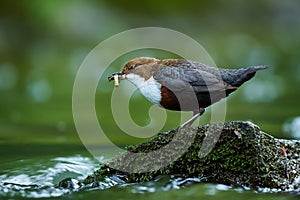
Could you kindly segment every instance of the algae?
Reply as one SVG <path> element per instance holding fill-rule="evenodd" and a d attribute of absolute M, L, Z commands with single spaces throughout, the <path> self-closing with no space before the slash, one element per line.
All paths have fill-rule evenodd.
<path fill-rule="evenodd" d="M 103 180 L 103 177 L 118 175 L 119 178 L 128 183 L 153 180 L 160 175 L 174 175 L 182 177 L 194 177 L 201 178 L 202 182 L 213 183 L 219 183 L 254 188 L 274 188 L 282 190 L 290 190 L 297 189 L 299 185 L 300 174 L 299 170 L 300 160 L 300 141 L 292 140 L 277 139 L 266 133 L 262 132 L 258 126 L 250 122 L 230 122 L 222 124 L 213 124 L 196 127 L 189 127 L 182 130 L 180 135 L 175 129 L 165 133 L 159 133 L 149 141 L 141 144 L 128 146 L 128 151 L 113 158 L 108 162 L 101 165 L 99 170 L 80 182 L 88 184 Z M 170 161 L 172 157 L 183 149 L 182 155 L 174 161 L 169 164 L 158 169 L 152 167 Z M 135 156 L 141 153 L 148 154 L 164 147 L 169 144 L 168 148 L 161 154 L 151 154 L 147 157 L 143 157 Z"/>

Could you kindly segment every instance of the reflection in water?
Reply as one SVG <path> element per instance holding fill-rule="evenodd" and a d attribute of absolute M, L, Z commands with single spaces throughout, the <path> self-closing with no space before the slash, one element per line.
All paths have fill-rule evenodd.
<path fill-rule="evenodd" d="M 283 132 L 287 134 L 287 135 L 296 139 L 300 139 L 300 116 L 298 116 L 292 119 L 293 120 L 288 120 L 288 121 L 284 123 L 283 128 Z"/>
<path fill-rule="evenodd" d="M 161 176 L 157 177 L 154 181 L 152 181 L 141 183 L 134 184 L 130 185 L 130 191 L 133 193 L 140 193 L 153 192 L 175 190 L 189 186 L 197 183 L 201 183 L 202 179 L 200 178 L 186 178 L 164 175 L 166 176 Z"/>
<path fill-rule="evenodd" d="M 218 185 L 207 185 L 207 189 L 206 193 L 209 195 L 215 195 L 220 191 L 226 191 L 232 189 L 232 186 L 229 186 L 221 184 L 216 184 Z M 244 191 L 240 188 L 238 189 L 235 190 L 237 191 Z"/>

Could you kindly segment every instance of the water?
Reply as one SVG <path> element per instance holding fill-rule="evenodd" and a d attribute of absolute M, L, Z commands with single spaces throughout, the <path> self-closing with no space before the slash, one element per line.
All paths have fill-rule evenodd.
<path fill-rule="evenodd" d="M 13 161 L 9 163 L 2 164 L 1 168 L 5 168 L 0 175 L 0 197 L 4 197 L 8 198 L 15 197 L 37 198 L 46 197 L 55 197 L 70 193 L 69 189 L 58 188 L 58 183 L 63 179 L 69 177 L 80 179 L 82 179 L 88 174 L 92 173 L 97 167 L 97 162 L 91 158 L 78 155 L 72 155 L 74 156 L 62 157 L 56 157 L 50 158 L 36 157 L 28 159 Z"/>
<path fill-rule="evenodd" d="M 200 198 L 219 199 L 226 196 L 232 199 L 248 198 L 249 199 L 291 199 L 299 197 L 297 193 L 284 193 L 274 190 L 263 188 L 258 191 L 251 190 L 248 188 L 234 187 L 221 184 L 209 184 L 201 183 L 201 178 L 184 178 L 176 176 L 158 176 L 155 180 L 147 182 L 126 184 L 119 176 L 105 177 L 102 181 L 95 184 L 83 186 L 75 185 L 68 188 L 58 187 L 60 182 L 68 177 L 75 182 L 84 178 L 98 168 L 99 164 L 99 160 L 104 162 L 108 159 L 103 158 L 93 159 L 83 148 L 78 152 L 78 147 L 71 148 L 66 148 L 62 156 L 44 155 L 46 156 L 36 156 L 35 152 L 40 151 L 42 146 L 36 145 L 32 145 L 24 159 L 15 159 L 7 157 L 3 157 L 6 162 L 2 162 L 1 166 L 0 183 L 0 199 L 31 199 L 35 198 L 58 199 L 108 199 L 168 199 L 172 198 L 179 199 L 198 199 Z M 11 145 L 11 148 L 18 148 L 22 150 L 23 146 Z M 55 147 L 50 145 L 47 150 L 51 149 Z"/>

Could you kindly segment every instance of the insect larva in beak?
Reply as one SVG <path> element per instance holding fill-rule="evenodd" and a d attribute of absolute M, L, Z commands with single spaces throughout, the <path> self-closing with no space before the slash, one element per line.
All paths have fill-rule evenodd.
<path fill-rule="evenodd" d="M 117 88 L 119 85 L 119 75 L 114 75 L 114 84 Z"/>

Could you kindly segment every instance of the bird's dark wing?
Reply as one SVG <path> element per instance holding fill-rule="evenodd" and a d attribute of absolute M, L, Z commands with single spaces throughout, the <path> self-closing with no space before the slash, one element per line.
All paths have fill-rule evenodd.
<path fill-rule="evenodd" d="M 182 92 L 186 93 L 193 92 L 201 93 L 212 92 L 223 91 L 228 88 L 228 84 L 224 83 L 221 77 L 207 71 L 202 70 L 197 68 L 193 68 L 182 66 L 184 67 L 170 67 L 172 66 L 163 68 L 156 72 L 153 76 L 156 80 L 174 92 Z"/>

